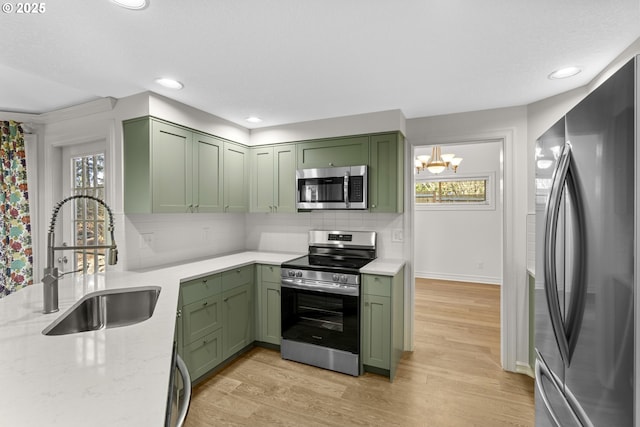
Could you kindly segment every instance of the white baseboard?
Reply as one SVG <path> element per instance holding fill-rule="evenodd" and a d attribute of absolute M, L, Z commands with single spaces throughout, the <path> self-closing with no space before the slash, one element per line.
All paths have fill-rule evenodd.
<path fill-rule="evenodd" d="M 476 283 L 497 285 L 501 285 L 502 281 L 501 279 L 496 277 L 482 276 L 476 276 L 456 274 L 440 273 L 423 272 L 415 271 L 415 277 L 418 278 L 455 281 Z"/>
<path fill-rule="evenodd" d="M 516 372 L 522 374 L 530 376 L 531 378 L 535 378 L 535 374 L 533 370 L 529 364 L 524 362 L 516 361 Z"/>

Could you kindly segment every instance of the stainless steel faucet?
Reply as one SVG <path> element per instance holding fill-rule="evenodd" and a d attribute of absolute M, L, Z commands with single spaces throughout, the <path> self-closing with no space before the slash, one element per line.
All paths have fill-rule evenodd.
<path fill-rule="evenodd" d="M 100 199 L 87 195 L 75 195 L 64 199 L 56 204 L 53 210 L 47 238 L 47 264 L 44 270 L 43 285 L 43 301 L 44 307 L 43 311 L 45 314 L 59 311 L 58 286 L 58 280 L 61 276 L 58 275 L 58 270 L 54 265 L 54 259 L 55 251 L 60 250 L 108 249 L 107 261 L 108 265 L 115 265 L 117 262 L 117 256 L 118 252 L 114 237 L 114 227 L 112 211 L 106 203 Z M 67 246 L 55 246 L 55 226 L 58 214 L 61 208 L 65 203 L 75 199 L 87 199 L 95 201 L 102 205 L 108 213 L 109 219 L 108 231 L 110 232 L 111 245 L 105 245 Z"/>

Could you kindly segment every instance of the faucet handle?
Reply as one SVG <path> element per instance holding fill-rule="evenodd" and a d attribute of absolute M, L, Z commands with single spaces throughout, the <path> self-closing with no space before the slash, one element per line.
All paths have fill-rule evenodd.
<path fill-rule="evenodd" d="M 111 265 L 116 265 L 118 260 L 118 251 L 117 247 L 111 247 L 108 252 L 108 264 Z"/>

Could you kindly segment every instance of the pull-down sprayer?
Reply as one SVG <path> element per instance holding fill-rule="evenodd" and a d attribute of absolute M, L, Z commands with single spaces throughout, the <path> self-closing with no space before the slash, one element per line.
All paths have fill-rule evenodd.
<path fill-rule="evenodd" d="M 93 196 L 85 195 L 75 195 L 66 198 L 56 204 L 53 210 L 47 237 L 47 262 L 42 281 L 43 283 L 43 303 L 44 307 L 43 311 L 45 314 L 59 311 L 58 302 L 58 279 L 62 276 L 59 276 L 57 267 L 54 267 L 54 261 L 55 251 L 60 250 L 108 249 L 107 261 L 108 265 L 115 265 L 117 262 L 117 256 L 118 252 L 114 236 L 114 230 L 113 215 L 111 210 L 105 202 Z M 97 245 L 55 246 L 55 227 L 58 214 L 64 204 L 75 199 L 85 199 L 92 200 L 102 205 L 108 213 L 109 220 L 108 229 L 110 235 L 111 245 Z"/>

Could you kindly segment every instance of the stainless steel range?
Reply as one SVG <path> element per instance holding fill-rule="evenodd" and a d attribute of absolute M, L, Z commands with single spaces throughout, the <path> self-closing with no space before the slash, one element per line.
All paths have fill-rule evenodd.
<path fill-rule="evenodd" d="M 281 293 L 282 336 L 281 349 L 282 358 L 300 362 L 356 376 L 360 374 L 360 306 L 361 284 L 360 268 L 376 258 L 376 232 L 326 231 L 314 230 L 309 232 L 309 254 L 282 264 Z"/>

